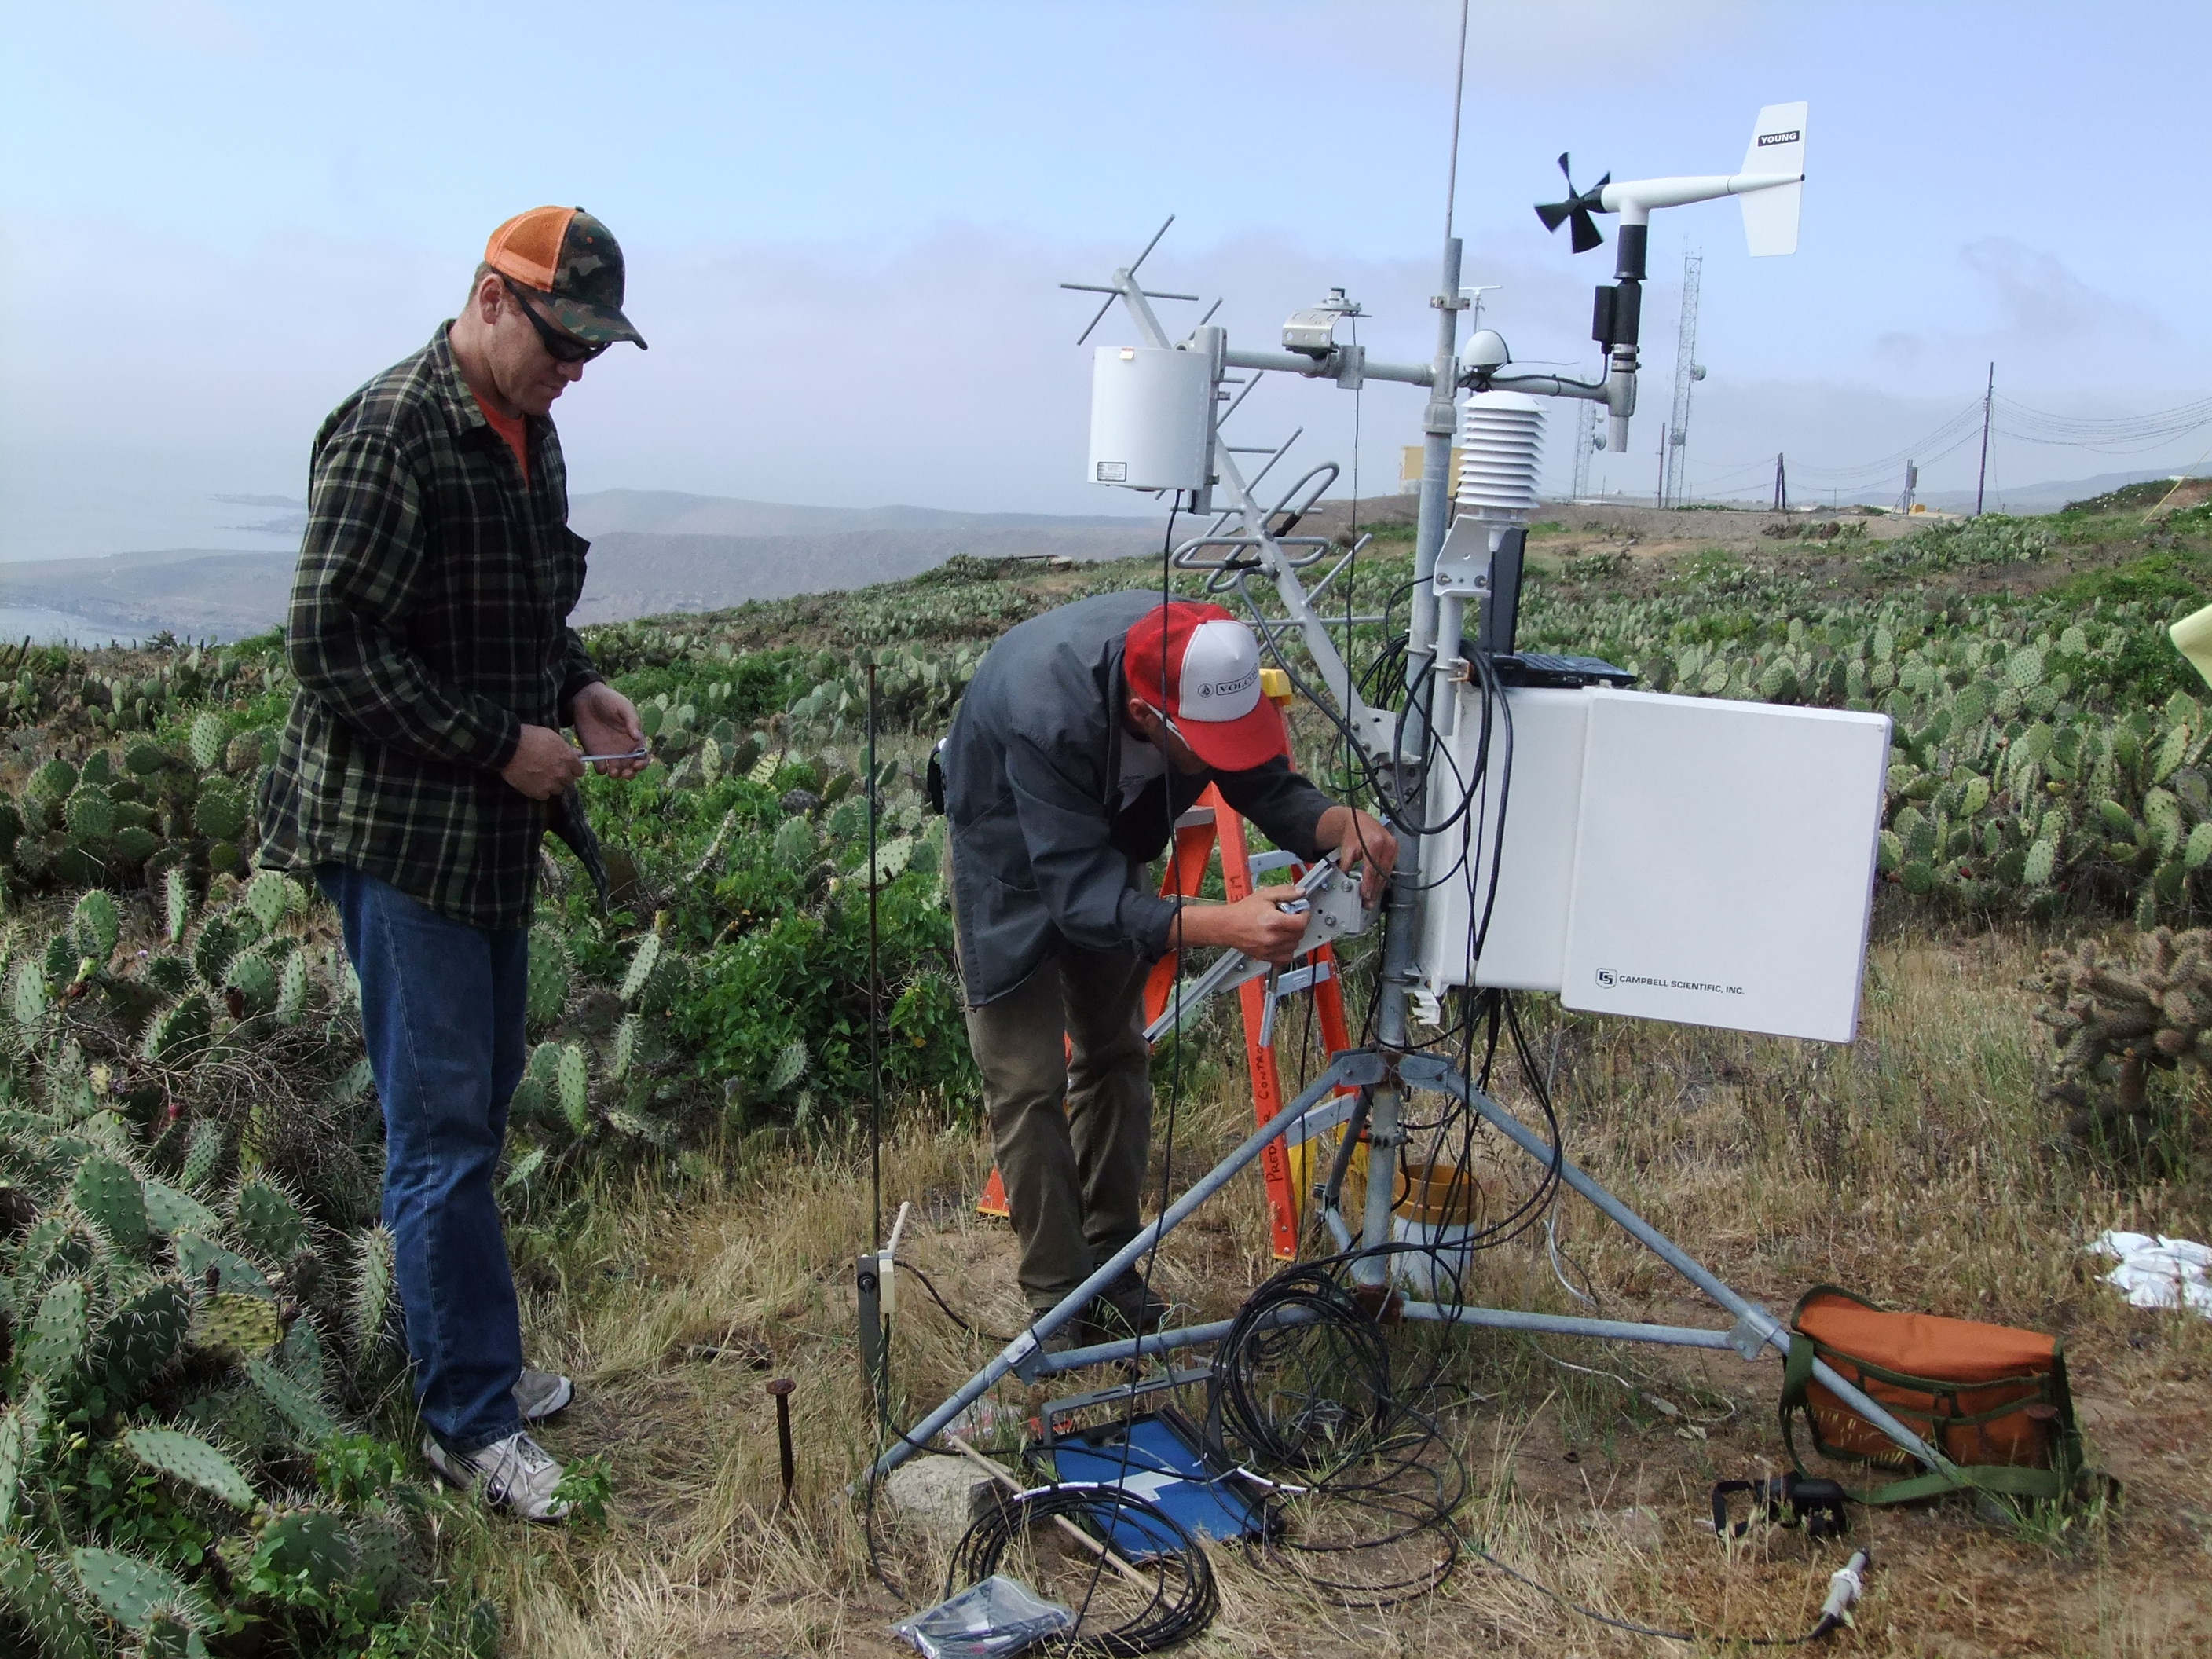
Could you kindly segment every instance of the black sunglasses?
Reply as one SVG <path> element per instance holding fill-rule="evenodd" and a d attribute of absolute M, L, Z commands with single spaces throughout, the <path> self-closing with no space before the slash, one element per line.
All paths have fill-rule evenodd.
<path fill-rule="evenodd" d="M 530 303 L 523 290 L 514 280 L 502 275 L 502 283 L 538 333 L 549 356 L 556 362 L 574 363 L 587 362 L 605 352 L 613 342 L 586 343 L 557 329 L 543 318 Z"/>

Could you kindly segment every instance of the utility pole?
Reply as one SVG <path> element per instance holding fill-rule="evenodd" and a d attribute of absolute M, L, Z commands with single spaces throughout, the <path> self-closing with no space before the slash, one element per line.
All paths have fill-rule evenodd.
<path fill-rule="evenodd" d="M 1686 452 L 1693 384 L 1705 377 L 1705 368 L 1695 361 L 1697 325 L 1701 283 L 1702 254 L 1686 253 L 1679 328 L 1673 404 L 1669 425 L 1669 447 L 1662 505 L 1680 507 L 1685 495 Z"/>
<path fill-rule="evenodd" d="M 1898 510 L 1900 514 L 1909 515 L 1912 508 L 1917 482 L 1917 469 L 1916 461 L 1908 460 L 1905 471 L 1904 489 L 1899 498 Z"/>
<path fill-rule="evenodd" d="M 1975 516 L 1979 517 L 1983 512 L 1990 439 L 1994 380 L 1994 362 L 1990 362 L 1984 404 L 1984 418 L 1978 482 Z"/>
<path fill-rule="evenodd" d="M 1789 509 L 1786 476 L 1785 459 L 1784 453 L 1778 452 L 1772 506 L 1773 510 L 1786 513 Z"/>
<path fill-rule="evenodd" d="M 1663 422 L 1660 428 L 1658 484 L 1655 497 L 1655 506 L 1663 508 L 1667 504 L 1667 488 L 1668 463 L 1670 455 L 1670 425 Z"/>

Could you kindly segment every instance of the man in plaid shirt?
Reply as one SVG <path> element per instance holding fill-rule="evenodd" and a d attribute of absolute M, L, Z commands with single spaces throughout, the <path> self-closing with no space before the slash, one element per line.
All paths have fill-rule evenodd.
<path fill-rule="evenodd" d="M 572 1400 L 569 1379 L 523 1366 L 519 1311 L 493 1188 L 508 1103 L 524 1067 L 529 924 L 541 840 L 550 823 L 589 853 L 574 787 L 588 757 L 618 777 L 642 769 L 646 744 L 635 708 L 599 676 L 567 619 L 584 586 L 586 543 L 568 528 L 565 476 L 550 405 L 615 341 L 645 344 L 623 313 L 624 264 L 606 227 L 582 210 L 546 207 L 515 216 L 492 234 L 462 315 L 333 410 L 314 441 L 309 517 L 290 603 L 287 650 L 300 684 L 259 810 L 263 867 L 309 869 L 340 912 L 387 1134 L 383 1219 L 392 1233 L 427 1459 L 447 1478 L 531 1519 L 561 1519 L 560 1468 L 526 1430 Z"/>

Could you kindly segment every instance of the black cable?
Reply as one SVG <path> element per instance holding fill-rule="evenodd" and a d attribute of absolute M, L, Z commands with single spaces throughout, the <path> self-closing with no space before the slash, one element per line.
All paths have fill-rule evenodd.
<path fill-rule="evenodd" d="M 1209 1558 L 1188 1531 L 1158 1505 L 1116 1484 L 1050 1485 L 1005 1498 L 970 1526 L 954 1549 L 945 1586 L 947 1596 L 997 1573 L 1011 1547 L 1030 1533 L 1065 1517 L 1112 1549 L 1117 1537 L 1133 1534 L 1143 1544 L 1141 1550 L 1116 1549 L 1126 1563 L 1152 1581 L 1148 1598 L 1134 1614 L 1103 1631 L 1086 1633 L 1084 1627 L 1099 1578 L 1108 1570 L 1104 1555 L 1095 1556 L 1075 1624 L 1060 1641 L 1073 1652 L 1113 1656 L 1116 1659 L 1161 1651 L 1198 1635 L 1218 1612 L 1218 1591 Z"/>
<path fill-rule="evenodd" d="M 938 1290 L 927 1274 L 919 1267 L 909 1263 L 902 1265 L 899 1271 L 911 1274 L 921 1282 L 925 1291 L 957 1328 L 969 1334 L 1002 1347 L 1012 1342 L 1014 1339 L 987 1331 L 972 1323 L 952 1308 Z"/>
<path fill-rule="evenodd" d="M 1440 1585 L 1459 1555 L 1459 1540 L 1451 1517 L 1468 1491 L 1464 1465 L 1453 1455 L 1438 1468 L 1425 1455 L 1442 1437 L 1441 1425 L 1393 1384 L 1389 1345 L 1374 1316 L 1336 1272 L 1352 1259 L 1349 1255 L 1286 1268 L 1249 1297 L 1219 1346 L 1209 1380 L 1206 1438 L 1214 1457 L 1296 1476 L 1292 1509 L 1307 1508 L 1322 1527 L 1365 1516 L 1374 1523 L 1350 1540 L 1289 1536 L 1277 1525 L 1266 1528 L 1264 1548 L 1277 1552 L 1307 1583 L 1343 1605 L 1371 1607 L 1390 1605 Z M 1318 1564 L 1357 1557 L 1396 1561 L 1378 1553 L 1431 1538 L 1419 1570 L 1394 1576 L 1345 1577 Z"/>

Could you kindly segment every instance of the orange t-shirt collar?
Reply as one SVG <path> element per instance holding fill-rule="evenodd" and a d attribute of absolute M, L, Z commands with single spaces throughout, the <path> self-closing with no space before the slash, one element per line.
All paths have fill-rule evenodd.
<path fill-rule="evenodd" d="M 527 449 L 526 421 L 522 416 L 508 417 L 495 412 L 478 394 L 477 399 L 479 409 L 490 426 L 507 444 L 516 457 L 526 484 L 531 476 Z"/>

